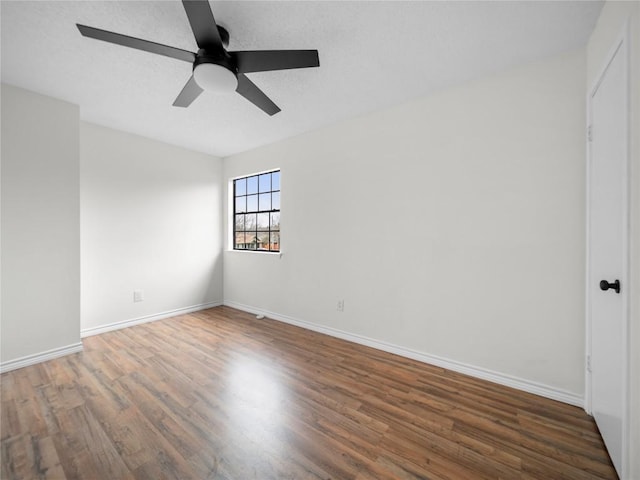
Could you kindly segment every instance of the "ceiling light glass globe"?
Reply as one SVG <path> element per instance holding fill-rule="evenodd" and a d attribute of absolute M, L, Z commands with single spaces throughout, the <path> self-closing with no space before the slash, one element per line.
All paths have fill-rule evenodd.
<path fill-rule="evenodd" d="M 230 93 L 235 91 L 238 83 L 236 75 L 231 71 L 224 67 L 213 63 L 204 63 L 196 66 L 193 73 L 194 78 L 197 84 L 204 90 L 219 93 Z"/>

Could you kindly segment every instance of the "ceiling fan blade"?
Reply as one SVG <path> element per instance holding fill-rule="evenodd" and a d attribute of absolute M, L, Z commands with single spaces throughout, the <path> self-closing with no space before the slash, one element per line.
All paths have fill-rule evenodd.
<path fill-rule="evenodd" d="M 91 27 L 79 24 L 76 24 L 80 32 L 83 36 L 144 51 L 157 54 L 162 55 L 191 63 L 195 62 L 195 53 L 169 46 L 133 37 Z"/>
<path fill-rule="evenodd" d="M 315 67 L 319 66 L 318 50 L 265 50 L 263 51 L 241 51 L 229 52 L 230 55 L 235 58 L 239 73 L 245 73 L 289 69 Z"/>
<path fill-rule="evenodd" d="M 199 48 L 207 50 L 210 52 L 223 51 L 222 41 L 208 0 L 183 0 L 183 5 Z"/>
<path fill-rule="evenodd" d="M 182 107 L 187 107 L 204 91 L 196 82 L 192 75 L 185 85 L 173 104 L 173 106 Z"/>
<path fill-rule="evenodd" d="M 238 93 L 271 116 L 282 110 L 273 102 L 252 82 L 243 74 L 238 74 L 238 85 L 236 91 Z"/>

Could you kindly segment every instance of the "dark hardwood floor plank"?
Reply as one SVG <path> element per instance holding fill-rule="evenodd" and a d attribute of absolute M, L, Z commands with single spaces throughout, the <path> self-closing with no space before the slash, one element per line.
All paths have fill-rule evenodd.
<path fill-rule="evenodd" d="M 19 432 L 23 430 L 21 427 L 16 402 L 13 398 L 3 399 L 0 406 L 1 413 L 0 422 L 0 440 L 3 441 L 8 438 L 15 432 Z"/>
<path fill-rule="evenodd" d="M 31 437 L 27 434 L 8 436 L 2 440 L 1 446 L 0 467 L 0 478 L 14 480 L 16 479 L 29 478 L 31 466 L 28 457 L 28 439 Z"/>
<path fill-rule="evenodd" d="M 594 422 L 579 408 L 275 321 L 264 319 L 225 306 L 85 338 L 83 352 L 3 374 L 0 378 L 1 436 L 0 479 L 41 479 L 318 480 L 520 480 L 604 480 L 617 478 Z"/>
<path fill-rule="evenodd" d="M 44 480 L 58 480 L 66 478 L 61 464 L 52 437 L 39 438 L 31 437 L 30 457 L 32 477 Z"/>
<path fill-rule="evenodd" d="M 379 456 L 376 463 L 380 466 L 385 469 L 387 477 L 391 480 L 441 480 L 444 478 L 450 480 L 450 476 L 443 477 L 434 474 L 426 475 L 422 468 L 414 464 L 405 461 L 395 456 L 391 453 L 386 453 L 380 456 Z M 375 480 L 364 474 L 359 474 L 356 478 L 356 480 Z"/>
<path fill-rule="evenodd" d="M 470 478 L 476 479 L 499 478 L 497 475 L 488 475 L 481 471 L 475 471 L 459 461 L 453 461 L 437 452 L 430 450 L 427 445 L 423 445 L 421 441 L 418 443 L 399 434 L 396 434 L 392 436 L 386 437 L 382 446 L 386 456 L 393 458 L 401 465 L 415 469 L 427 478 L 463 479 Z"/>
<path fill-rule="evenodd" d="M 579 429 L 570 422 L 563 422 L 552 417 L 533 413 L 526 411 L 518 411 L 518 420 L 521 426 L 528 432 L 532 434 L 539 432 L 540 435 L 546 439 L 553 438 L 564 444 L 568 445 L 574 440 L 577 434 L 583 440 L 579 443 L 571 444 L 583 453 L 590 455 L 598 455 L 600 459 L 606 461 L 607 457 L 606 453 L 601 450 L 601 439 L 597 431 L 592 431 L 589 429 Z"/>
<path fill-rule="evenodd" d="M 599 462 L 602 474 L 594 474 L 586 470 L 581 469 L 575 465 L 577 459 L 572 460 L 570 455 L 565 454 L 569 446 L 565 445 L 559 450 L 549 449 L 545 442 L 526 440 L 527 431 L 521 431 L 520 440 L 515 443 L 512 438 L 493 434 L 489 429 L 468 423 L 459 423 L 453 428 L 457 431 L 517 456 L 522 459 L 522 470 L 539 479 L 549 478 L 553 479 L 561 477 L 561 473 L 568 478 L 581 478 L 580 474 L 585 479 L 602 478 L 617 479 L 616 474 L 608 458 Z M 567 460 L 568 464 L 559 459 L 557 455 L 564 455 L 563 459 Z M 587 459 L 583 457 L 580 461 Z"/>
<path fill-rule="evenodd" d="M 17 393 L 15 396 L 15 404 L 21 430 L 18 434 L 28 433 L 35 436 L 48 436 L 48 429 L 47 424 L 39 404 L 36 391 L 31 385 L 28 378 L 25 374 L 24 368 L 15 373 Z M 9 437 L 13 433 L 9 430 Z"/>
<path fill-rule="evenodd" d="M 72 451 L 66 450 L 66 456 L 79 456 L 84 464 L 77 470 L 82 476 L 85 469 L 104 477 L 116 479 L 128 479 L 133 478 L 114 445 L 87 406 L 83 405 L 68 410 L 67 415 L 61 419 L 61 430 L 65 435 L 65 443 L 75 446 Z"/>
<path fill-rule="evenodd" d="M 26 369 L 25 373 L 32 387 L 37 388 L 50 383 L 51 381 L 47 369 L 41 364 L 37 364 L 39 365 L 34 365 L 34 368 Z"/>

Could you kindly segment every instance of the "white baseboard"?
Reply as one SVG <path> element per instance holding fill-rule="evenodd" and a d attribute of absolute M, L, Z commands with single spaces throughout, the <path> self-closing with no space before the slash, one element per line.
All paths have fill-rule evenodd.
<path fill-rule="evenodd" d="M 584 397 L 577 394 L 543 384 L 445 358 L 417 351 L 382 341 L 332 328 L 319 325 L 243 304 L 225 300 L 224 305 L 258 315 L 263 315 L 269 318 L 342 339 L 415 360 L 506 386 L 572 405 L 584 408 Z"/>
<path fill-rule="evenodd" d="M 0 373 L 3 373 L 46 361 L 63 356 L 83 351 L 83 346 L 81 342 L 70 345 L 49 350 L 39 353 L 26 356 L 16 359 L 4 362 L 0 366 Z"/>
<path fill-rule="evenodd" d="M 145 323 L 202 310 L 222 305 L 222 302 L 208 302 L 210 303 L 205 303 L 158 313 L 112 323 L 84 329 L 81 330 L 81 338 L 100 334 Z"/>

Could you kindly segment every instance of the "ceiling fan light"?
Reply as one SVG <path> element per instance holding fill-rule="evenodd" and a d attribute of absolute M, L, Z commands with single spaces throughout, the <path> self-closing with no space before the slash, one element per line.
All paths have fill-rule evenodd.
<path fill-rule="evenodd" d="M 238 83 L 236 75 L 230 70 L 222 66 L 212 63 L 203 63 L 196 66 L 193 72 L 194 79 L 199 86 L 204 90 L 216 93 L 230 93 L 236 90 Z"/>

